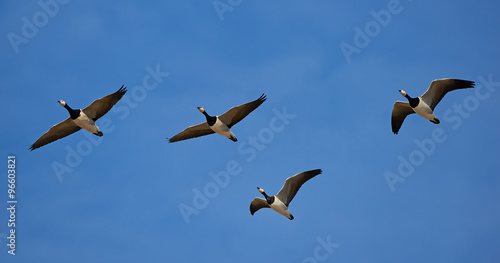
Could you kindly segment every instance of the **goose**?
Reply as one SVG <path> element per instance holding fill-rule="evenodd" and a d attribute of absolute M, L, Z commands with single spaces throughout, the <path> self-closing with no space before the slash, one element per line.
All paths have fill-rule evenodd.
<path fill-rule="evenodd" d="M 307 181 L 317 175 L 322 173 L 322 169 L 316 169 L 296 174 L 286 179 L 284 184 L 280 191 L 276 195 L 272 196 L 268 196 L 265 192 L 263 188 L 257 187 L 258 191 L 266 198 L 264 199 L 258 197 L 253 200 L 250 205 L 250 211 L 252 215 L 257 211 L 262 208 L 271 208 L 275 211 L 291 220 L 295 219 L 288 209 L 289 204 L 292 200 L 302 185 Z"/>
<path fill-rule="evenodd" d="M 402 125 L 405 118 L 411 114 L 416 113 L 435 124 L 441 123 L 434 113 L 434 109 L 444 96 L 449 92 L 458 89 L 473 88 L 475 84 L 473 81 L 462 80 L 458 79 L 445 78 L 441 79 L 433 80 L 425 93 L 419 97 L 413 98 L 408 95 L 404 90 L 399 90 L 400 94 L 408 99 L 408 102 L 396 101 L 393 108 L 391 121 L 392 125 L 392 130 L 394 134 L 397 134 Z"/>
<path fill-rule="evenodd" d="M 206 121 L 197 125 L 191 126 L 169 139 L 169 143 L 180 141 L 216 133 L 228 138 L 236 143 L 237 139 L 230 129 L 234 125 L 240 121 L 259 106 L 267 99 L 264 93 L 257 100 L 237 106 L 233 107 L 223 114 L 219 116 L 210 116 L 203 107 L 196 107 L 206 117 Z"/>
<path fill-rule="evenodd" d="M 122 86 L 120 89 L 114 93 L 93 101 L 90 105 L 83 109 L 73 109 L 63 100 L 58 101 L 59 104 L 68 110 L 70 117 L 63 121 L 53 126 L 34 143 L 30 146 L 30 152 L 38 148 L 76 132 L 82 128 L 100 137 L 104 135 L 95 123 L 96 119 L 97 120 L 108 112 L 122 97 L 127 92 L 126 87 Z"/>

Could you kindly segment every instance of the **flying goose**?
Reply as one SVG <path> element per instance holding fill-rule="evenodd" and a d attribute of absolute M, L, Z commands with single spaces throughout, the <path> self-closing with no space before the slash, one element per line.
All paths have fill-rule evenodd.
<path fill-rule="evenodd" d="M 473 88 L 475 83 L 471 81 L 456 79 L 446 78 L 444 79 L 433 80 L 425 93 L 418 97 L 412 98 L 403 90 L 399 90 L 400 94 L 408 99 L 408 102 L 396 101 L 393 108 L 392 115 L 392 131 L 397 134 L 406 116 L 415 113 L 429 120 L 433 123 L 438 124 L 440 123 L 439 119 L 435 116 L 433 110 L 445 95 L 448 92 L 458 89 Z"/>
<path fill-rule="evenodd" d="M 256 100 L 248 103 L 233 107 L 223 114 L 219 116 L 211 116 L 205 111 L 203 107 L 197 107 L 199 111 L 205 115 L 207 121 L 187 128 L 169 139 L 169 143 L 190 139 L 211 134 L 215 132 L 236 142 L 237 140 L 233 133 L 231 132 L 230 128 L 241 120 L 258 107 L 266 100 L 266 96 L 263 94 Z"/>
<path fill-rule="evenodd" d="M 34 143 L 29 149 L 32 151 L 38 148 L 69 135 L 81 129 L 82 128 L 98 136 L 103 136 L 103 134 L 94 122 L 107 113 L 122 97 L 127 92 L 123 85 L 120 89 L 114 93 L 93 101 L 90 105 L 83 109 L 72 109 L 65 101 L 61 100 L 57 102 L 69 111 L 70 117 L 63 121 L 53 126 Z"/>
<path fill-rule="evenodd" d="M 273 196 L 268 196 L 265 192 L 263 188 L 257 187 L 260 193 L 264 195 L 265 199 L 260 198 L 256 198 L 251 202 L 250 207 L 250 211 L 252 215 L 257 211 L 262 208 L 271 208 L 291 220 L 295 219 L 288 209 L 289 204 L 292 200 L 302 185 L 307 181 L 317 175 L 322 173 L 321 169 L 313 170 L 299 173 L 286 179 L 285 183 L 281 189 L 277 194 Z"/>

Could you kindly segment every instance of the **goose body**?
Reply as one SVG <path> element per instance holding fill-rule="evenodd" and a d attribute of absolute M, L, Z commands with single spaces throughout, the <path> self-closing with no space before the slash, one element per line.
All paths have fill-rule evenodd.
<path fill-rule="evenodd" d="M 86 130 L 98 136 L 103 136 L 103 134 L 99 128 L 94 122 L 107 113 L 123 96 L 127 92 L 123 85 L 119 90 L 114 93 L 93 101 L 90 105 L 83 109 L 72 109 L 64 100 L 59 100 L 58 103 L 65 108 L 66 108 L 70 115 L 70 117 L 63 121 L 53 126 L 34 143 L 30 147 L 31 151 L 57 140 L 65 137 L 81 129 Z"/>
<path fill-rule="evenodd" d="M 98 136 L 103 136 L 103 134 L 93 120 L 86 115 L 81 109 L 80 112 L 79 117 L 73 120 L 76 125 Z"/>
<path fill-rule="evenodd" d="M 237 140 L 235 136 L 226 124 L 221 121 L 217 115 L 216 117 L 216 122 L 211 126 L 210 127 L 214 132 L 219 134 L 230 139 L 235 142 L 237 141 Z"/>
<path fill-rule="evenodd" d="M 294 218 L 292 214 L 290 212 L 287 205 L 284 204 L 279 198 L 275 197 L 274 202 L 270 204 L 269 203 L 270 208 L 282 215 L 286 217 L 291 220 L 295 219 Z"/>
<path fill-rule="evenodd" d="M 257 188 L 262 195 L 264 195 L 265 199 L 260 198 L 256 198 L 251 202 L 250 207 L 250 211 L 252 215 L 257 211 L 262 208 L 270 208 L 291 220 L 295 219 L 288 208 L 290 203 L 302 185 L 307 181 L 317 175 L 322 173 L 322 169 L 317 169 L 299 173 L 286 179 L 285 183 L 281 189 L 276 195 L 272 196 L 268 196 L 262 188 L 258 187 Z"/>
<path fill-rule="evenodd" d="M 197 107 L 200 112 L 206 117 L 206 121 L 197 125 L 191 126 L 169 139 L 169 143 L 180 141 L 216 133 L 228 138 L 235 142 L 237 141 L 236 137 L 230 129 L 234 125 L 244 118 L 263 103 L 267 99 L 263 93 L 257 100 L 237 106 L 233 107 L 223 114 L 219 116 L 210 116 L 203 107 Z"/>
<path fill-rule="evenodd" d="M 441 100 L 448 92 L 458 89 L 473 88 L 474 86 L 474 82 L 465 80 L 445 78 L 432 81 L 428 89 L 423 95 L 413 98 L 408 95 L 404 90 L 399 90 L 400 94 L 406 98 L 407 98 L 408 102 L 396 101 L 393 108 L 391 122 L 393 133 L 397 134 L 402 125 L 405 118 L 409 115 L 415 113 L 430 121 L 435 124 L 441 123 L 434 113 L 434 109 Z"/>
<path fill-rule="evenodd" d="M 440 122 L 435 115 L 432 109 L 419 97 L 420 103 L 414 108 L 413 109 L 417 114 L 430 121 L 437 124 L 438 123 Z"/>

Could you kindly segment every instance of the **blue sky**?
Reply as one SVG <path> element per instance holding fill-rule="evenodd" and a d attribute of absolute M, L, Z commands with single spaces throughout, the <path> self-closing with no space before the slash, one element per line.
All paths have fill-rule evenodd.
<path fill-rule="evenodd" d="M 8 210 L 0 209 L 0 262 L 7 262 L 339 262 L 497 262 L 500 258 L 500 182 L 498 106 L 500 102 L 499 4 L 494 1 L 352 1 L 347 4 L 336 1 L 276 1 L 263 4 L 246 1 L 124 1 L 118 3 L 43 0 L 39 2 L 2 2 L 0 7 L 1 99 L 3 174 L 2 207 L 7 207 L 7 156 L 14 153 L 17 162 L 16 257 L 7 254 Z M 31 152 L 27 148 L 51 127 L 69 116 L 67 112 L 56 101 L 63 99 L 74 108 L 83 108 L 96 99 L 116 91 L 122 85 L 128 86 L 128 94 L 98 123 L 104 133 L 102 139 L 82 131 Z M 397 91 L 404 88 L 411 96 L 421 95 L 433 79 L 456 78 L 476 81 L 476 88 L 449 93 L 434 111 L 442 123 L 437 126 L 416 115 L 409 116 L 397 136 L 391 132 L 390 117 L 394 101 L 404 99 Z M 257 99 L 264 92 L 269 99 L 232 129 L 239 140 L 236 144 L 218 134 L 171 144 L 164 138 L 205 120 L 195 107 L 203 106 L 209 114 L 220 115 L 231 107 Z M 324 172 L 304 185 L 289 207 L 295 219 L 291 221 L 269 209 L 250 215 L 249 204 L 258 195 L 257 185 L 271 194 L 278 192 L 286 178 L 296 173 L 319 168 Z M 190 207 L 191 214 L 183 215 L 178 207 Z"/>

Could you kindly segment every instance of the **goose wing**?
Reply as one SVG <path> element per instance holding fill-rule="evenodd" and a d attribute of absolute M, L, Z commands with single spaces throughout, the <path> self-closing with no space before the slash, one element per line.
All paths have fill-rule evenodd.
<path fill-rule="evenodd" d="M 223 122 L 230 128 L 234 125 L 240 121 L 262 104 L 266 99 L 266 98 L 265 94 L 262 94 L 257 100 L 237 106 L 233 107 L 229 110 L 220 116 L 219 115 L 219 119 Z"/>
<path fill-rule="evenodd" d="M 413 109 L 411 107 L 408 102 L 396 101 L 393 108 L 391 122 L 392 126 L 392 130 L 394 134 L 397 134 L 403 123 L 407 115 L 415 113 Z"/>
<path fill-rule="evenodd" d="M 265 199 L 260 198 L 256 198 L 251 202 L 250 207 L 250 211 L 252 215 L 257 211 L 262 208 L 270 208 L 270 207 Z"/>
<path fill-rule="evenodd" d="M 169 139 L 169 143 L 180 141 L 184 140 L 198 137 L 208 135 L 214 133 L 214 132 L 209 126 L 206 121 L 197 125 L 191 126 Z"/>
<path fill-rule="evenodd" d="M 67 136 L 81 129 L 80 127 L 74 123 L 74 121 L 70 118 L 69 118 L 53 126 L 45 133 L 33 144 L 29 147 L 30 151 L 34 151 L 33 150 L 43 146 L 57 140 Z"/>
<path fill-rule="evenodd" d="M 276 196 L 288 207 L 289 204 L 292 200 L 302 185 L 307 181 L 317 175 L 322 173 L 322 169 L 315 169 L 317 170 L 312 170 L 296 174 L 296 175 L 287 178 L 283 186 Z"/>
<path fill-rule="evenodd" d="M 428 89 L 421 97 L 428 106 L 433 110 L 440 101 L 446 94 L 448 92 L 458 89 L 473 88 L 475 84 L 473 81 L 462 80 L 458 79 L 444 78 L 446 79 L 440 79 L 432 81 Z"/>
<path fill-rule="evenodd" d="M 122 86 L 119 90 L 114 93 L 93 101 L 90 105 L 83 109 L 83 111 L 87 116 L 95 121 L 107 113 L 123 96 L 126 92 L 126 88 L 122 85 Z"/>

